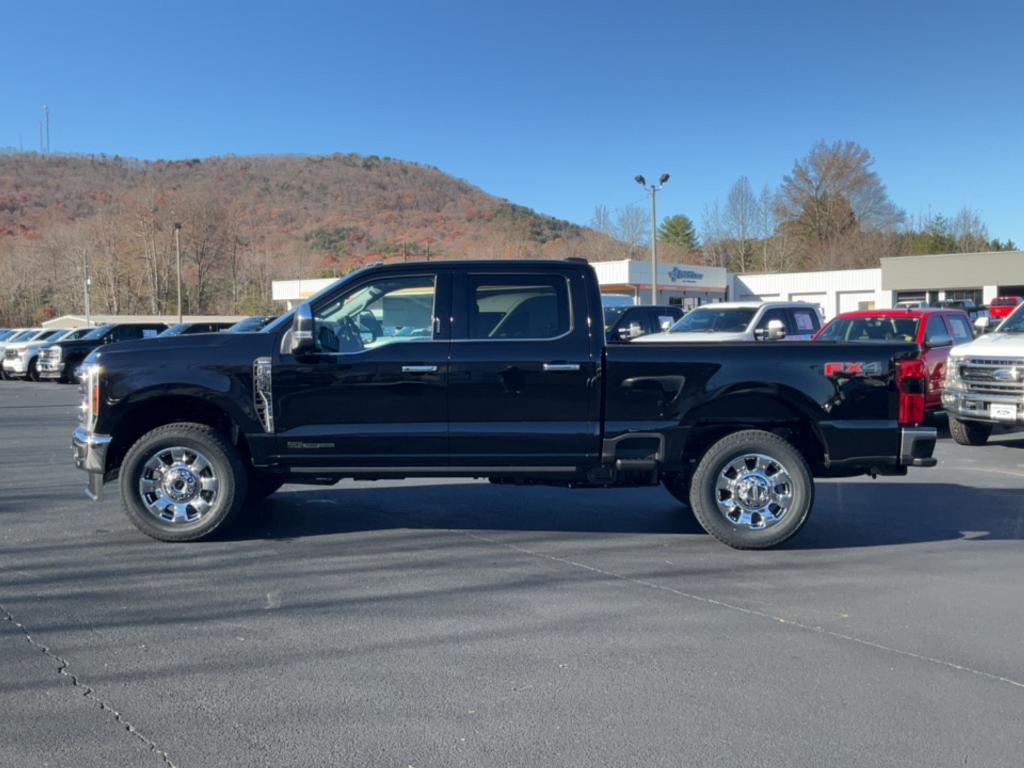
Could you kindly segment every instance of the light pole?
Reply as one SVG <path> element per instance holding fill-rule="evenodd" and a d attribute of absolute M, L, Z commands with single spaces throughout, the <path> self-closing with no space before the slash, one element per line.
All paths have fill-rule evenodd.
<path fill-rule="evenodd" d="M 177 290 L 177 311 L 179 324 L 183 323 L 182 314 L 182 288 L 181 265 L 180 242 L 180 237 L 181 223 L 175 222 L 173 225 L 175 238 L 176 258 Z"/>
<path fill-rule="evenodd" d="M 660 177 L 658 183 L 647 186 L 645 178 L 640 174 L 635 177 L 636 182 L 649 191 L 651 199 L 651 251 L 652 273 L 652 305 L 658 304 L 658 277 L 657 244 L 656 199 L 657 192 L 661 190 L 670 178 L 669 174 L 663 173 Z"/>

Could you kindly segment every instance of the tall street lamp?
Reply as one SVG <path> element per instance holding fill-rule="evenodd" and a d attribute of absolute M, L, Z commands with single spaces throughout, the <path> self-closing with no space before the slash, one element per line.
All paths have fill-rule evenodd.
<path fill-rule="evenodd" d="M 658 277 L 657 244 L 656 201 L 656 195 L 668 181 L 670 177 L 668 173 L 663 173 L 656 184 L 647 185 L 646 180 L 643 175 L 636 175 L 635 181 L 650 192 L 651 204 L 651 251 L 652 273 L 652 305 L 658 304 Z"/>
<path fill-rule="evenodd" d="M 179 324 L 183 323 L 182 312 L 182 285 L 181 268 L 180 237 L 181 223 L 175 222 L 173 226 L 175 238 L 176 258 L 177 288 L 177 311 Z"/>

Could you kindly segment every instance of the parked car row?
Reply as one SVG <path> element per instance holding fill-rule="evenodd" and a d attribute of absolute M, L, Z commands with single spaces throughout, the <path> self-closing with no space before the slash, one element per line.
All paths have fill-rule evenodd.
<path fill-rule="evenodd" d="M 66 383 L 74 380 L 76 370 L 91 351 L 106 344 L 168 336 L 188 335 L 223 331 L 237 333 L 258 330 L 275 318 L 266 316 L 253 316 L 233 324 L 218 322 L 195 322 L 178 324 L 169 327 L 163 323 L 121 323 L 71 329 L 31 328 L 0 329 L 0 378 L 59 381 Z"/>

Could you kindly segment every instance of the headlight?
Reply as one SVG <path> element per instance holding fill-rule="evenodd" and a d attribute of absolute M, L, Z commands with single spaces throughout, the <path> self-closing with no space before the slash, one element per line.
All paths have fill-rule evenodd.
<path fill-rule="evenodd" d="M 947 363 L 945 371 L 944 384 L 946 388 L 959 386 L 962 382 L 960 375 L 960 365 L 962 361 L 960 358 L 949 357 Z"/>
<path fill-rule="evenodd" d="M 86 430 L 90 432 L 95 428 L 101 402 L 101 376 L 102 370 L 99 365 L 90 365 L 82 369 L 81 384 L 81 389 L 83 396 L 83 400 L 81 404 L 81 421 Z"/>

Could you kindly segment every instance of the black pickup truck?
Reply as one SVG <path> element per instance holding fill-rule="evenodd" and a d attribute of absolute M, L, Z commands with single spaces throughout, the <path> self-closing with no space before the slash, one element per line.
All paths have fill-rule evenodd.
<path fill-rule="evenodd" d="M 99 326 L 84 336 L 71 340 L 57 342 L 42 349 L 39 354 L 38 373 L 40 379 L 55 380 L 65 383 L 73 381 L 75 371 L 88 355 L 98 347 L 108 344 L 155 337 L 168 327 L 162 323 L 118 323 Z"/>
<path fill-rule="evenodd" d="M 331 484 L 342 478 L 477 477 L 500 483 L 603 487 L 664 484 L 713 536 L 736 548 L 762 548 L 778 544 L 799 531 L 812 508 L 815 476 L 902 475 L 909 466 L 933 467 L 934 429 L 922 426 L 924 376 L 913 344 L 606 344 L 597 276 L 584 261 L 449 262 L 374 266 L 352 273 L 257 333 L 184 336 L 115 344 L 97 349 L 83 365 L 83 413 L 72 444 L 76 464 L 89 474 L 88 495 L 99 500 L 105 482 L 118 478 L 127 515 L 142 532 L 164 541 L 196 540 L 212 534 L 283 483 Z"/>

